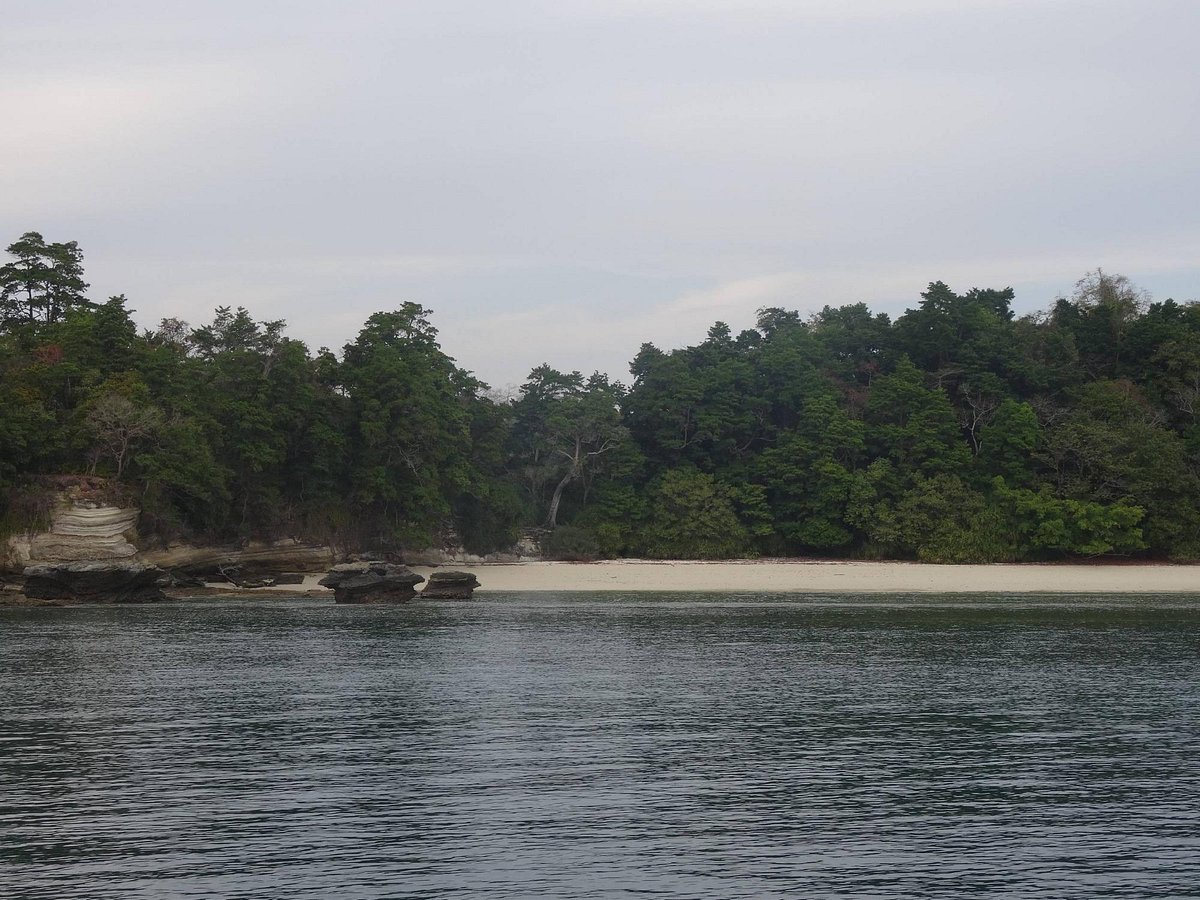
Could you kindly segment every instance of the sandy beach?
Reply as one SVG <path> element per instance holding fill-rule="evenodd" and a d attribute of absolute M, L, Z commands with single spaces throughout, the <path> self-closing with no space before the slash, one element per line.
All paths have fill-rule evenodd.
<path fill-rule="evenodd" d="M 480 594 L 493 591 L 602 591 L 854 592 L 983 592 L 1119 593 L 1200 592 L 1200 565 L 937 565 L 896 562 L 846 562 L 795 560 L 761 560 L 722 562 L 613 560 L 593 563 L 529 562 L 512 564 L 448 565 L 442 569 L 474 572 L 481 584 Z M 326 591 L 317 584 L 321 575 L 309 575 L 302 586 L 283 586 L 267 589 L 278 591 Z M 434 568 L 413 567 L 426 578 Z"/>

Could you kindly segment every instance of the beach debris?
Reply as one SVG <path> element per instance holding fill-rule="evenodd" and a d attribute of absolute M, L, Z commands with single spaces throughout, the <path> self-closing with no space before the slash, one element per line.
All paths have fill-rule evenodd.
<path fill-rule="evenodd" d="M 321 586 L 332 588 L 335 594 L 335 602 L 341 604 L 402 602 L 415 597 L 415 586 L 426 580 L 403 565 L 373 561 L 364 561 L 336 565 L 318 582 Z"/>

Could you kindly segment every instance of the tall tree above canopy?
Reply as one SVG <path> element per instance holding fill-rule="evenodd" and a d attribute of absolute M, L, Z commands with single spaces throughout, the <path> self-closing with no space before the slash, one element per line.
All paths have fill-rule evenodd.
<path fill-rule="evenodd" d="M 1003 364 L 1003 356 L 995 345 L 1003 343 L 1002 337 L 1013 317 L 1010 305 L 1015 293 L 1010 287 L 1000 290 L 975 288 L 960 296 L 943 282 L 937 281 L 928 286 L 917 309 L 910 309 L 894 323 L 895 352 L 908 356 L 921 369 L 933 372 L 950 368 L 956 369 L 997 371 Z"/>
<path fill-rule="evenodd" d="M 1123 276 L 1096 269 L 1079 280 L 1070 299 L 1060 298 L 1053 309 L 1052 323 L 1069 330 L 1074 336 L 1089 374 L 1095 378 L 1112 377 L 1122 373 L 1130 335 L 1149 303 L 1149 295 Z"/>
<path fill-rule="evenodd" d="M 24 322 L 54 323 L 62 320 L 72 308 L 91 305 L 85 295 L 89 285 L 83 281 L 82 252 L 75 241 L 48 244 L 39 232 L 28 232 L 5 249 L 16 259 L 0 267 L 0 326 L 10 328 Z"/>
<path fill-rule="evenodd" d="M 814 336 L 826 349 L 830 368 L 846 386 L 855 385 L 869 387 L 873 378 L 880 373 L 881 360 L 890 342 L 890 319 L 886 313 L 873 314 L 864 302 L 835 308 L 826 306 L 811 318 L 810 323 Z"/>
<path fill-rule="evenodd" d="M 440 350 L 427 308 L 407 302 L 399 310 L 372 314 L 353 343 L 346 345 L 341 371 L 357 433 L 352 448 L 351 480 L 356 499 L 369 512 L 367 524 L 376 526 L 379 541 L 402 544 L 428 541 L 451 516 L 453 501 L 472 481 L 469 405 L 484 386 Z"/>
<path fill-rule="evenodd" d="M 550 528 L 556 527 L 564 490 L 600 465 L 602 458 L 618 447 L 629 435 L 621 423 L 618 409 L 624 390 L 599 372 L 586 379 L 579 372 L 561 373 L 544 364 L 532 370 L 515 406 L 514 435 L 535 502 L 541 502 L 543 488 L 554 484 L 546 509 L 546 522 Z"/>

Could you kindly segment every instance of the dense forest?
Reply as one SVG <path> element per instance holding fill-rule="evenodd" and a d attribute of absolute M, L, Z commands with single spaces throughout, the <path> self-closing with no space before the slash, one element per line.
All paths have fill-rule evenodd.
<path fill-rule="evenodd" d="M 95 472 L 142 508 L 147 540 L 227 541 L 295 537 L 352 549 L 402 549 L 455 540 L 481 554 L 510 546 L 522 528 L 541 527 L 549 555 L 704 558 L 781 555 L 968 561 L 1032 560 L 1104 555 L 1200 559 L 1200 303 L 1152 302 L 1125 279 L 1096 270 L 1042 314 L 1015 316 L 1012 289 L 973 289 L 961 294 L 936 281 L 895 321 L 860 304 L 824 309 L 806 318 L 786 309 L 761 309 L 755 328 L 736 334 L 718 321 L 699 345 L 667 351 L 644 343 L 630 364 L 631 384 L 536 367 L 516 397 L 499 399 L 440 349 L 429 311 L 414 303 L 372 315 L 339 354 L 290 339 L 282 321 L 256 321 L 246 309 L 217 308 L 212 321 L 195 327 L 174 318 L 139 333 L 124 296 L 90 300 L 80 248 L 30 232 L 8 247 L 0 287 L 0 531 L 29 527 L 44 515 L 45 487 L 54 475 Z"/>

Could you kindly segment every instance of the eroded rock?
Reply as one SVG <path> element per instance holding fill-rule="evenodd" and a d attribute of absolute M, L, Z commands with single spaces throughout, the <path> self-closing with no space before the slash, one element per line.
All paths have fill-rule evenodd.
<path fill-rule="evenodd" d="M 421 592 L 422 597 L 428 599 L 444 599 L 467 600 L 471 599 L 474 590 L 480 586 L 479 582 L 474 574 L 460 571 L 439 571 L 431 574 L 425 587 Z"/>
<path fill-rule="evenodd" d="M 23 592 L 28 598 L 78 603 L 145 603 L 166 600 L 159 583 L 166 575 L 158 566 L 110 561 L 82 561 L 78 562 L 47 563 L 28 566 L 23 570 L 24 583 Z"/>
<path fill-rule="evenodd" d="M 378 603 L 401 602 L 414 598 L 415 587 L 426 579 L 402 565 L 373 561 L 365 561 L 335 565 L 318 584 L 334 589 L 336 603 Z"/>

